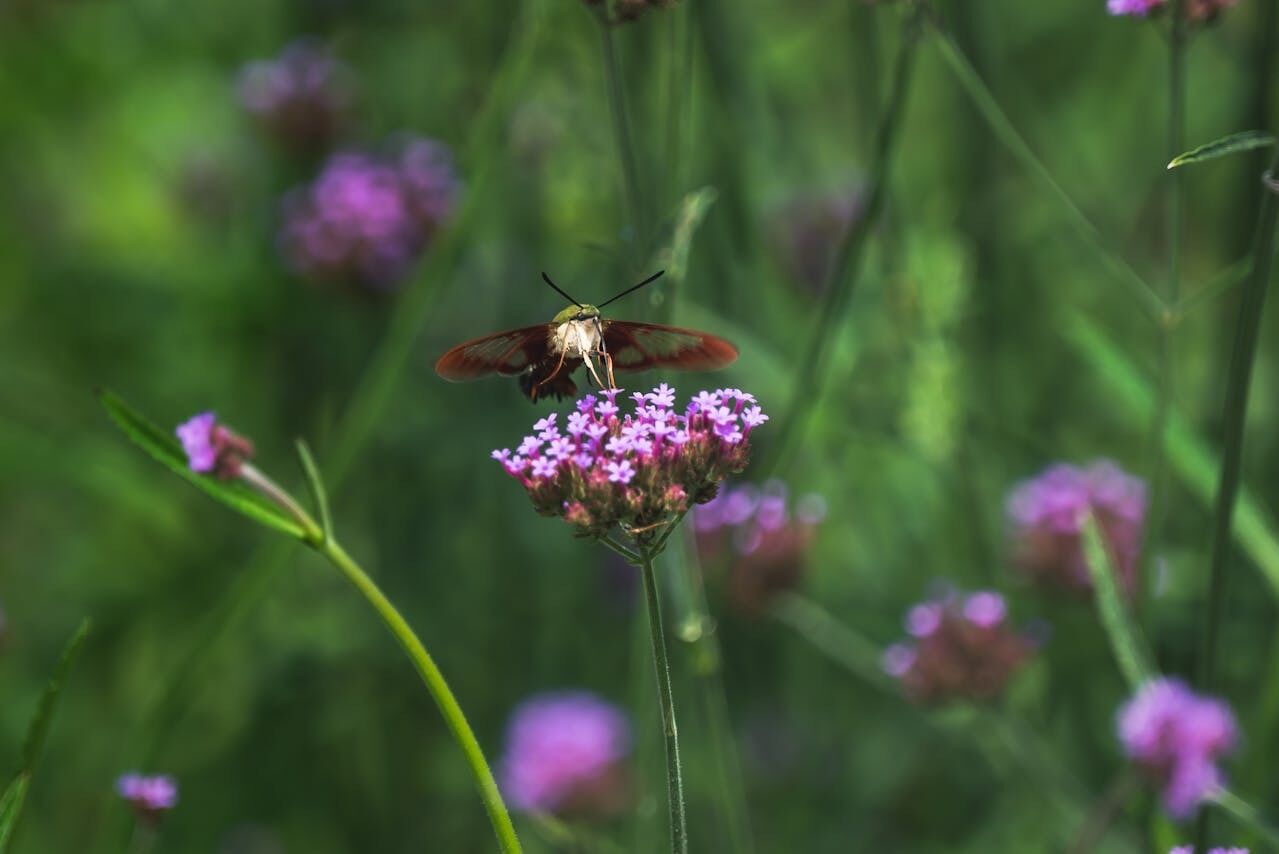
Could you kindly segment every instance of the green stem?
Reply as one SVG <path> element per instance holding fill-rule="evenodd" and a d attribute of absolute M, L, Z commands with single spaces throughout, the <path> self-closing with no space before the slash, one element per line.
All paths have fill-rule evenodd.
<path fill-rule="evenodd" d="M 1062 208 L 1074 228 L 1113 275 L 1130 290 L 1141 306 L 1152 319 L 1159 319 L 1166 310 L 1165 302 L 1158 294 L 1122 257 L 1104 244 L 1097 228 L 1083 213 L 1037 157 L 1000 107 L 990 91 L 957 45 L 935 22 L 931 22 L 937 37 L 937 43 L 942 57 L 992 129 L 995 135 L 1026 169 L 1042 181 Z"/>
<path fill-rule="evenodd" d="M 1085 561 L 1092 580 L 1097 608 L 1119 669 L 1130 689 L 1135 690 L 1151 679 L 1153 671 L 1150 654 L 1129 613 L 1116 583 L 1118 575 L 1114 556 L 1107 547 L 1095 518 L 1090 516 L 1085 522 L 1082 533 Z"/>
<path fill-rule="evenodd" d="M 613 28 L 608 19 L 607 3 L 600 3 L 596 16 L 601 35 L 603 62 L 608 92 L 608 98 L 614 129 L 614 135 L 632 227 L 634 231 L 631 256 L 633 260 L 642 257 L 650 237 L 644 203 L 639 182 L 639 172 L 633 146 L 620 66 L 612 33 Z"/>
<path fill-rule="evenodd" d="M 1224 618 L 1226 582 L 1229 561 L 1231 528 L 1239 485 L 1249 387 L 1256 351 L 1262 312 L 1272 265 L 1278 199 L 1274 188 L 1263 182 L 1265 193 L 1260 209 L 1254 247 L 1252 276 L 1245 288 L 1241 302 L 1231 358 L 1223 418 L 1224 428 L 1224 449 L 1218 483 L 1212 538 L 1207 614 L 1204 624 L 1198 666 L 1199 681 L 1202 689 L 1214 691 L 1216 679 L 1215 666 L 1220 624 Z M 1279 169 L 1279 154 L 1275 154 L 1265 179 Z"/>
<path fill-rule="evenodd" d="M 824 284 L 823 302 L 818 312 L 817 327 L 809 337 L 803 354 L 799 360 L 791 400 L 771 457 L 758 467 L 764 478 L 775 472 L 793 444 L 803 433 L 807 420 L 820 396 L 831 340 L 841 324 L 858 279 L 862 260 L 869 235 L 880 219 L 901 123 L 904 116 L 914 63 L 920 38 L 922 12 L 920 7 L 915 7 L 905 25 L 895 65 L 889 102 L 878 128 L 874 158 L 864 211 L 847 233 L 838 248 Z"/>
<path fill-rule="evenodd" d="M 688 845 L 682 775 L 670 670 L 654 566 L 655 554 L 650 550 L 645 550 L 642 556 L 641 569 L 645 591 L 653 659 L 657 681 L 666 752 L 669 811 L 672 854 L 688 854 Z"/>
<path fill-rule="evenodd" d="M 1211 801 L 1259 836 L 1272 848 L 1279 848 L 1279 830 L 1265 820 L 1254 806 L 1228 790 L 1222 790 L 1213 796 Z M 1206 850 L 1202 839 L 1197 844 L 1196 850 Z"/>
<path fill-rule="evenodd" d="M 495 781 L 478 742 L 444 677 L 420 640 L 400 613 L 374 582 L 336 541 L 328 540 L 318 547 L 319 551 L 334 564 L 363 595 L 410 658 L 436 703 L 455 739 L 465 755 L 503 852 L 518 854 L 521 850 L 513 825 Z"/>

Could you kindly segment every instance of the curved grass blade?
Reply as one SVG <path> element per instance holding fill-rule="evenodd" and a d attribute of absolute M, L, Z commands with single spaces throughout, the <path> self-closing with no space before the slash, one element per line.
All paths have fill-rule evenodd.
<path fill-rule="evenodd" d="M 1152 674 L 1151 657 L 1146 646 L 1129 614 L 1118 590 L 1113 557 L 1106 547 L 1095 519 L 1091 516 L 1086 520 L 1083 530 L 1083 544 L 1086 564 L 1093 582 L 1097 607 L 1117 664 L 1126 681 L 1134 690 L 1149 680 Z"/>
<path fill-rule="evenodd" d="M 46 688 L 27 732 L 22 754 L 22 768 L 0 798 L 0 854 L 6 854 L 13 838 L 13 833 L 22 810 L 31 779 L 43 750 L 62 689 L 87 636 L 90 628 L 90 620 L 86 618 L 81 623 L 64 648 L 57 667 Z"/>
<path fill-rule="evenodd" d="M 316 511 L 320 518 L 321 528 L 325 542 L 333 538 L 333 530 L 327 494 L 322 478 L 307 443 L 302 439 L 296 439 L 296 447 L 299 458 Z"/>
<path fill-rule="evenodd" d="M 132 441 L 156 460 L 176 474 L 217 500 L 255 521 L 302 540 L 306 540 L 306 533 L 300 524 L 282 509 L 250 487 L 238 481 L 224 481 L 191 471 L 181 446 L 174 436 L 156 426 L 110 391 L 101 391 L 99 397 L 111 418 Z"/>
<path fill-rule="evenodd" d="M 1171 170 L 1179 167 L 1274 145 L 1276 141 L 1275 137 L 1267 132 L 1256 130 L 1249 130 L 1236 133 L 1194 148 L 1173 158 L 1167 165 L 1167 169 Z"/>

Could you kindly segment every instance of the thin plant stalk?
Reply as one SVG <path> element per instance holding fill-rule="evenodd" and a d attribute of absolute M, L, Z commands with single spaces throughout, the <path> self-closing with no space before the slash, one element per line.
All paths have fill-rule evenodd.
<path fill-rule="evenodd" d="M 1279 217 L 1279 186 L 1272 177 L 1279 168 L 1279 151 L 1262 177 L 1263 193 L 1254 242 L 1252 274 L 1243 292 L 1230 362 L 1223 416 L 1224 446 L 1217 490 L 1212 532 L 1206 616 L 1204 620 L 1197 667 L 1199 684 L 1204 691 L 1215 691 L 1217 682 L 1216 661 L 1221 625 L 1224 621 L 1234 508 L 1240 485 L 1244 435 L 1249 389 L 1259 336 L 1261 319 L 1273 261 L 1276 222 Z M 1201 810 L 1196 825 L 1196 847 L 1203 850 L 1208 834 L 1209 810 Z"/>
<path fill-rule="evenodd" d="M 923 11 L 917 6 L 904 25 L 901 44 L 895 64 L 889 101 L 878 127 L 874 157 L 864 211 L 847 233 L 839 245 L 824 284 L 824 295 L 816 328 L 808 338 L 804 352 L 799 359 L 792 399 L 773 453 L 761 467 L 765 478 L 775 471 L 796 440 L 802 437 L 806 423 L 820 395 L 832 338 L 841 325 L 848 304 L 855 289 L 870 232 L 879 221 L 884 202 L 900 128 L 904 115 L 921 32 Z"/>
<path fill-rule="evenodd" d="M 654 565 L 655 552 L 646 548 L 642 551 L 640 567 L 645 594 L 653 660 L 656 674 L 666 754 L 671 843 L 672 854 L 688 854 L 688 843 L 682 773 L 670 669 Z"/>
<path fill-rule="evenodd" d="M 1150 480 L 1151 486 L 1150 510 L 1139 559 L 1138 585 L 1142 616 L 1146 621 L 1151 618 L 1154 586 L 1150 577 L 1155 553 L 1160 549 L 1167 510 L 1169 479 L 1167 448 L 1167 434 L 1175 390 L 1174 371 L 1174 338 L 1176 323 L 1175 307 L 1181 302 L 1181 256 L 1184 231 L 1183 200 L 1183 174 L 1174 168 L 1168 176 L 1167 215 L 1167 277 L 1166 308 L 1158 317 L 1158 383 L 1157 400 L 1151 433 L 1153 457 Z M 1185 150 L 1185 88 L 1186 22 L 1184 12 L 1185 0 L 1173 0 L 1169 50 L 1169 119 L 1167 139 L 1168 157 L 1173 158 Z"/>
<path fill-rule="evenodd" d="M 613 34 L 613 26 L 608 17 L 607 4 L 601 3 L 596 14 L 601 36 L 602 56 L 615 141 L 631 225 L 634 230 L 630 256 L 633 260 L 642 257 L 650 237 L 645 204 L 639 181 L 639 171 L 633 143 L 620 66 Z"/>
<path fill-rule="evenodd" d="M 997 139 L 1034 175 L 1048 188 L 1077 232 L 1112 275 L 1128 289 L 1148 316 L 1155 320 L 1162 317 L 1167 307 L 1162 297 L 1115 251 L 1105 244 L 1097 228 L 1078 207 L 1035 154 L 997 102 L 991 92 L 957 44 L 934 20 L 930 20 L 941 56 L 950 67 L 956 79 L 990 126 Z"/>
<path fill-rule="evenodd" d="M 1275 229 L 1279 208 L 1279 197 L 1272 177 L 1279 166 L 1277 153 L 1263 179 L 1264 196 L 1260 208 L 1253 255 L 1252 275 L 1244 290 L 1237 321 L 1223 413 L 1224 448 L 1218 482 L 1214 515 L 1206 617 L 1204 621 L 1198 665 L 1199 683 L 1204 690 L 1213 691 L 1216 686 L 1216 661 L 1220 627 L 1224 619 L 1226 585 L 1231 545 L 1230 537 L 1235 505 L 1240 483 L 1245 421 L 1250 381 L 1257 348 L 1261 318 L 1273 261 Z"/>
<path fill-rule="evenodd" d="M 518 854 L 521 850 L 511 819 L 479 744 L 447 682 L 423 644 L 400 613 L 372 579 L 336 541 L 329 539 L 318 545 L 317 550 L 342 572 L 370 604 L 409 657 L 436 703 L 455 740 L 463 752 L 493 826 L 501 850 L 509 854 Z"/>

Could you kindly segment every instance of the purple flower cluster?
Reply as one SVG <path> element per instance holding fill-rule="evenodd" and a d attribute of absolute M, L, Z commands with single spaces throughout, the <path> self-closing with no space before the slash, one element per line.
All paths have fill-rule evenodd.
<path fill-rule="evenodd" d="M 117 792 L 135 811 L 140 817 L 153 821 L 158 819 L 161 814 L 173 808 L 178 803 L 178 791 L 176 782 L 171 776 L 165 775 L 144 776 L 133 771 L 122 775 L 117 779 L 115 787 Z"/>
<path fill-rule="evenodd" d="M 1011 544 L 1011 560 L 1015 567 L 1035 581 L 1079 592 L 1089 592 L 1092 586 L 1082 546 L 1082 528 L 1091 513 L 1119 569 L 1119 587 L 1130 596 L 1134 591 L 1147 505 L 1145 484 L 1107 460 L 1096 460 L 1085 468 L 1056 463 L 1035 477 L 1017 485 L 1008 498 L 1006 508 Z"/>
<path fill-rule="evenodd" d="M 1167 0 L 1107 0 L 1107 12 L 1113 16 L 1126 16 L 1145 17 L 1153 13 L 1159 13 L 1171 7 Z M 1214 19 L 1222 10 L 1234 6 L 1237 0 L 1187 0 L 1184 13 L 1187 19 L 1194 22 L 1208 22 Z"/>
<path fill-rule="evenodd" d="M 218 423 L 214 412 L 205 412 L 193 416 L 174 430 L 182 445 L 192 471 L 204 474 L 213 474 L 224 480 L 233 479 L 239 475 L 244 462 L 251 458 L 254 450 L 251 442 Z"/>
<path fill-rule="evenodd" d="M 348 70 L 324 46 L 304 39 L 287 46 L 277 59 L 252 61 L 240 72 L 238 85 L 241 104 L 269 135 L 290 151 L 305 152 L 323 151 L 336 137 L 350 107 L 351 96 Z"/>
<path fill-rule="evenodd" d="M 352 281 L 380 290 L 389 290 L 401 280 L 454 209 L 459 187 L 449 150 L 442 144 L 428 139 L 413 139 L 403 146 L 400 156 L 393 160 L 357 153 L 342 153 L 332 156 L 312 185 L 293 191 L 285 200 L 280 242 L 286 256 L 296 271 L 311 279 Z"/>
<path fill-rule="evenodd" d="M 1215 847 L 1208 850 L 1208 854 L 1249 854 L 1249 850 L 1242 847 Z M 1193 846 L 1187 845 L 1173 847 L 1168 854 L 1194 854 L 1194 850 Z"/>
<path fill-rule="evenodd" d="M 1228 705 L 1221 700 L 1197 695 L 1183 681 L 1173 678 L 1160 678 L 1145 684 L 1117 715 L 1118 736 L 1126 753 L 1134 763 L 1162 786 L 1164 804 L 1170 814 L 1178 818 L 1190 817 L 1200 802 L 1222 786 L 1222 776 L 1216 762 L 1235 747 L 1238 735 L 1235 719 Z"/>
<path fill-rule="evenodd" d="M 801 578 L 805 558 L 817 526 L 825 516 L 825 505 L 820 496 L 807 495 L 797 501 L 793 515 L 789 507 L 786 487 L 780 480 L 770 480 L 760 488 L 750 485 L 724 487 L 710 502 L 696 508 L 692 516 L 699 551 L 704 562 L 713 567 L 726 569 L 730 599 L 739 610 L 748 615 L 756 615 L 764 611 L 777 594 L 796 588 Z"/>
<path fill-rule="evenodd" d="M 885 672 L 900 681 L 906 693 L 918 703 L 939 703 L 962 699 L 988 700 L 998 696 L 1013 673 L 1024 664 L 1035 648 L 1031 640 L 1007 626 L 1007 604 L 999 592 L 979 591 L 965 595 L 953 593 L 915 605 L 906 613 L 905 626 L 914 641 L 892 645 L 885 652 L 881 663 Z"/>
<path fill-rule="evenodd" d="M 635 412 L 622 415 L 616 399 L 622 390 L 607 390 L 580 398 L 561 428 L 555 412 L 534 423 L 534 433 L 525 437 L 516 450 L 495 450 L 491 456 L 526 488 L 536 510 L 543 515 L 562 517 L 582 535 L 600 537 L 621 524 L 637 534 L 712 498 L 722 478 L 743 471 L 749 459 L 751 431 L 769 419 L 751 395 L 736 389 L 699 392 L 681 414 L 675 410 L 675 390 L 664 383 L 649 392 L 631 394 Z"/>
<path fill-rule="evenodd" d="M 585 691 L 541 693 L 518 705 L 508 724 L 505 752 L 498 767 L 501 789 L 514 808 L 527 811 L 604 816 L 619 812 L 629 800 L 629 782 L 625 761 L 631 746 L 630 726 L 625 714 L 616 707 Z"/>

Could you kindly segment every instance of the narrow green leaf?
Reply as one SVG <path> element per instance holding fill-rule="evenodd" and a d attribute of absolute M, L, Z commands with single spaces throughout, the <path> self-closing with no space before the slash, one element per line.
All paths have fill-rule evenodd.
<path fill-rule="evenodd" d="M 54 673 L 46 687 L 35 716 L 29 728 L 24 742 L 22 758 L 23 770 L 29 774 L 33 772 L 44 746 L 59 696 L 71 669 L 89 632 L 91 621 L 85 618 L 67 643 Z"/>
<path fill-rule="evenodd" d="M 1249 130 L 1236 133 L 1197 147 L 1173 158 L 1167 165 L 1168 170 L 1187 165 L 1260 148 L 1269 147 L 1275 143 L 1275 137 L 1268 133 L 1256 130 Z"/>
<path fill-rule="evenodd" d="M 46 687 L 36 712 L 29 726 L 22 753 L 22 769 L 0 798 L 0 854 L 5 854 L 11 842 L 16 825 L 21 813 L 30 781 L 43 750 L 61 691 L 89 632 L 90 622 L 86 617 L 81 623 L 64 648 L 54 673 Z"/>
<path fill-rule="evenodd" d="M 323 536 L 325 541 L 332 539 L 333 533 L 330 513 L 326 490 L 317 466 L 306 442 L 302 439 L 297 439 L 296 444 L 297 451 L 312 500 L 319 515 Z"/>
<path fill-rule="evenodd" d="M 1066 336 L 1083 360 L 1088 363 L 1109 391 L 1109 400 L 1129 422 L 1145 427 L 1153 413 L 1154 395 L 1150 383 L 1093 322 L 1079 314 L 1069 321 L 1066 328 Z M 1214 501 L 1219 464 L 1217 455 L 1175 411 L 1170 418 L 1166 436 L 1168 455 L 1174 472 L 1188 491 L 1210 510 Z M 1233 522 L 1233 536 L 1247 555 L 1259 568 L 1274 592 L 1279 597 L 1279 539 L 1274 533 L 1276 526 L 1263 509 L 1252 491 L 1245 487 L 1240 491 Z"/>
<path fill-rule="evenodd" d="M 13 832 L 25 801 L 26 794 L 29 787 L 30 777 L 26 772 L 21 772 L 12 782 L 0 798 L 0 854 L 5 854 L 8 850 Z"/>
<path fill-rule="evenodd" d="M 677 282 L 685 280 L 692 240 L 718 195 L 714 187 L 706 186 L 688 193 L 681 199 L 672 223 L 669 242 L 655 254 L 655 263 Z"/>
<path fill-rule="evenodd" d="M 102 391 L 99 396 L 108 413 L 129 439 L 170 470 L 214 498 L 255 521 L 299 539 L 306 539 L 306 533 L 299 523 L 278 506 L 249 486 L 237 480 L 225 481 L 191 471 L 181 445 L 172 434 L 159 428 L 110 391 Z"/>
<path fill-rule="evenodd" d="M 1266 821 L 1257 808 L 1229 790 L 1221 790 L 1210 799 L 1239 822 L 1262 838 L 1273 848 L 1279 848 L 1279 828 Z"/>
<path fill-rule="evenodd" d="M 1135 689 L 1149 680 L 1152 674 L 1151 657 L 1122 599 L 1116 580 L 1117 576 L 1113 557 L 1106 547 L 1095 519 L 1089 515 L 1083 529 L 1083 543 L 1085 559 L 1093 584 L 1098 611 L 1120 671 L 1131 688 Z"/>

